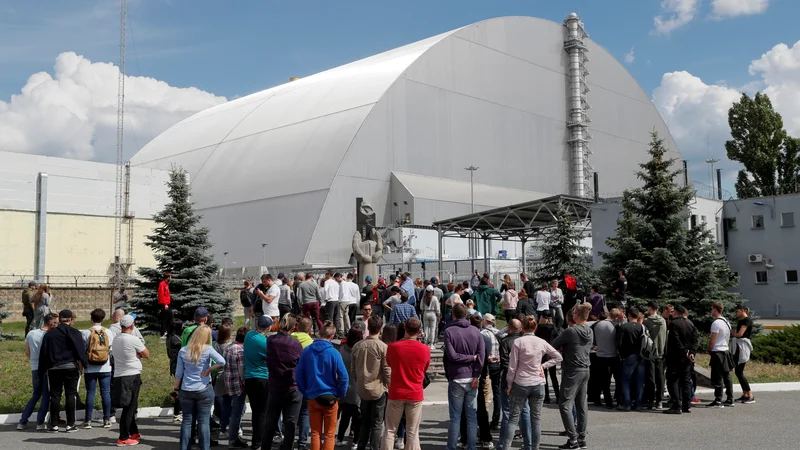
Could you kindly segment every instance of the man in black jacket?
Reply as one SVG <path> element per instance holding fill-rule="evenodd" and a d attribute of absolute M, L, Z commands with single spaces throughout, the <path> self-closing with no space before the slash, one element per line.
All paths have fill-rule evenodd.
<path fill-rule="evenodd" d="M 507 432 L 513 433 L 517 430 L 507 430 L 507 426 L 510 413 L 510 400 L 506 378 L 509 364 L 511 350 L 515 341 L 522 336 L 522 325 L 520 321 L 516 319 L 512 319 L 508 325 L 508 334 L 500 342 L 501 387 L 502 422 L 500 431 L 499 442 L 503 444 Z M 530 418 L 530 409 L 528 403 L 525 401 L 519 423 L 523 437 L 523 448 L 531 448 L 532 432 Z"/>
<path fill-rule="evenodd" d="M 62 310 L 59 314 L 59 325 L 45 334 L 40 352 L 39 371 L 47 371 L 50 391 L 50 432 L 58 432 L 58 420 L 60 413 L 60 405 L 62 390 L 66 394 L 65 405 L 67 420 L 66 432 L 73 432 L 78 430 L 75 426 L 76 400 L 80 375 L 88 363 L 86 350 L 81 332 L 72 327 L 74 320 L 72 310 Z"/>
<path fill-rule="evenodd" d="M 667 383 L 672 405 L 669 409 L 664 411 L 665 414 L 678 414 L 690 412 L 691 398 L 691 373 L 698 342 L 698 334 L 697 330 L 691 321 L 683 317 L 686 308 L 679 304 L 675 306 L 672 314 L 673 318 L 668 327 L 667 340 L 667 347 L 665 360 L 667 367 Z"/>

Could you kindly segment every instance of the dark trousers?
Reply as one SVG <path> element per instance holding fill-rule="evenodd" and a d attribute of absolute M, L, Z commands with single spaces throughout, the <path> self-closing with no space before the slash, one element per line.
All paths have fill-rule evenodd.
<path fill-rule="evenodd" d="M 48 376 L 50 399 L 50 426 L 53 427 L 57 426 L 61 407 L 60 405 L 62 393 L 65 393 L 65 409 L 67 420 L 67 426 L 75 426 L 76 404 L 76 399 L 80 374 L 77 368 L 71 369 L 49 369 Z"/>
<path fill-rule="evenodd" d="M 661 403 L 663 394 L 663 366 L 664 362 L 663 359 L 654 359 L 646 361 L 646 368 L 645 387 L 644 400 L 645 404 L 654 403 Z"/>
<path fill-rule="evenodd" d="M 340 415 L 339 423 L 338 436 L 338 441 L 344 441 L 347 430 L 349 425 L 354 437 L 353 440 L 354 444 L 359 442 L 360 434 L 361 416 L 358 404 L 350 404 L 340 403 L 340 407 L 339 411 Z"/>
<path fill-rule="evenodd" d="M 733 400 L 732 378 L 731 380 L 730 368 L 728 367 L 727 358 L 728 352 L 711 352 L 710 356 L 711 380 L 714 387 L 716 400 L 721 401 L 724 388 L 727 399 Z"/>
<path fill-rule="evenodd" d="M 131 398 L 129 403 L 123 407 L 119 423 L 119 440 L 126 440 L 131 436 L 139 433 L 138 427 L 136 423 L 136 415 L 138 407 L 138 399 L 140 391 L 141 383 L 140 375 L 136 375 L 131 386 Z"/>
<path fill-rule="evenodd" d="M 335 324 L 337 324 L 339 315 L 340 314 L 339 301 L 328 301 L 324 307 L 327 317 L 324 319 L 331 321 Z"/>
<path fill-rule="evenodd" d="M 478 406 L 477 410 L 478 432 L 478 443 L 492 442 L 491 429 L 490 430 L 489 415 L 487 409 L 487 403 L 484 392 L 484 384 L 488 381 L 486 377 L 480 378 L 480 383 L 478 389 Z M 466 446 L 468 442 L 467 437 L 467 428 L 466 407 L 462 411 L 462 415 L 460 423 L 460 430 L 461 442 Z"/>
<path fill-rule="evenodd" d="M 599 378 L 596 387 L 598 391 L 597 396 L 593 401 L 600 401 L 600 393 L 602 392 L 605 403 L 607 407 L 613 406 L 613 401 L 614 399 L 611 394 L 610 383 L 613 375 L 615 378 L 617 392 L 621 392 L 620 387 L 621 381 L 617 374 L 619 363 L 619 357 L 597 357 L 596 361 L 598 364 L 597 373 Z"/>
<path fill-rule="evenodd" d="M 279 417 L 283 416 L 283 439 L 280 450 L 291 450 L 294 442 L 295 432 L 298 421 L 302 400 L 302 396 L 297 389 L 289 392 L 281 393 L 274 392 L 269 395 L 266 406 L 267 410 L 264 432 L 261 438 L 261 445 L 263 449 L 270 449 L 278 426 Z M 258 439 L 258 435 L 254 433 L 254 441 Z"/>
<path fill-rule="evenodd" d="M 348 305 L 348 314 L 351 326 L 351 328 L 353 324 L 355 324 L 357 312 L 358 311 L 357 304 L 352 304 Z"/>
<path fill-rule="evenodd" d="M 588 387 L 588 401 L 591 403 L 600 403 L 600 397 L 602 390 L 601 380 L 602 376 L 600 370 L 601 368 L 596 353 L 590 353 L 590 377 Z"/>
<path fill-rule="evenodd" d="M 292 313 L 292 307 L 289 305 L 279 304 L 278 306 L 279 308 L 279 312 L 281 320 L 286 314 Z"/>
<path fill-rule="evenodd" d="M 322 327 L 322 323 L 320 319 L 320 304 L 317 302 L 311 302 L 313 303 L 308 303 L 301 306 L 302 311 L 304 316 L 308 318 L 312 319 L 312 324 L 318 332 Z"/>
<path fill-rule="evenodd" d="M 367 445 L 371 440 L 371 450 L 381 450 L 381 445 L 382 425 L 384 420 L 384 416 L 387 403 L 387 397 L 385 393 L 383 396 L 376 400 L 361 400 L 361 413 L 362 417 L 357 450 L 366 450 Z"/>
<path fill-rule="evenodd" d="M 174 317 L 173 312 L 169 307 L 163 309 L 163 305 L 159 305 L 162 309 L 160 311 L 161 327 L 160 332 L 162 336 L 169 330 L 172 325 L 172 321 Z"/>
<path fill-rule="evenodd" d="M 739 352 L 737 351 L 734 356 L 735 360 L 737 363 L 735 370 L 735 374 L 739 381 L 741 387 L 744 392 L 749 392 L 751 391 L 749 383 L 745 376 L 744 371 L 746 363 L 738 363 L 739 359 Z"/>
<path fill-rule="evenodd" d="M 31 311 L 25 311 L 24 316 L 26 319 L 25 332 L 25 336 L 27 336 L 28 332 L 31 330 L 34 316 L 33 310 L 29 310 Z"/>
<path fill-rule="evenodd" d="M 692 364 L 686 359 L 678 361 L 667 361 L 667 386 L 672 404 L 671 409 L 681 409 L 684 411 L 688 411 L 690 407 L 692 398 L 691 385 L 691 380 Z"/>
<path fill-rule="evenodd" d="M 557 378 L 557 370 L 555 366 L 550 366 L 545 372 L 545 400 L 549 402 L 550 400 L 549 386 L 552 385 L 556 402 L 558 402 L 560 394 L 559 386 L 559 382 Z M 549 384 L 548 381 L 548 376 L 549 378 Z"/>
<path fill-rule="evenodd" d="M 501 380 L 502 366 L 499 364 L 491 364 L 488 370 L 491 383 L 493 402 L 493 408 L 491 422 L 492 427 L 496 426 L 500 423 L 501 409 Z"/>
<path fill-rule="evenodd" d="M 268 389 L 268 380 L 259 378 L 249 378 L 245 380 L 245 390 L 249 399 L 252 415 L 253 442 L 257 442 L 263 434 L 266 418 L 266 408 L 269 394 Z M 266 447 L 268 450 L 271 446 Z"/>

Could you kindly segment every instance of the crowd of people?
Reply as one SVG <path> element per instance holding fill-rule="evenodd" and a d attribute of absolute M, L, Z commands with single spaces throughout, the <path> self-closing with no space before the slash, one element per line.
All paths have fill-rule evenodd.
<path fill-rule="evenodd" d="M 486 273 L 460 284 L 441 284 L 438 279 L 414 280 L 407 273 L 357 284 L 354 274 L 328 273 L 318 281 L 312 273 L 294 277 L 263 275 L 258 286 L 246 281 L 240 296 L 246 325 L 236 328 L 230 317 L 215 323 L 206 308 L 196 308 L 190 324 L 173 317 L 162 325 L 173 378 L 174 422 L 180 424 L 180 447 L 187 450 L 196 442 L 202 450 L 227 440 L 229 448 L 269 448 L 278 441 L 281 449 L 333 450 L 337 446 L 349 446 L 354 450 L 420 449 L 419 433 L 432 350 L 441 346 L 448 393 L 447 449 L 511 449 L 514 439 L 522 439 L 525 450 L 539 448 L 543 405 L 555 398 L 568 442 L 558 448 L 587 448 L 588 403 L 624 411 L 655 409 L 671 415 L 689 413 L 694 399 L 693 367 L 699 336 L 683 305 L 648 304 L 646 314 L 625 303 L 626 278 L 621 271 L 608 302 L 593 285 L 588 296 L 582 294 L 581 284 L 567 272 L 559 279 L 537 285 L 522 273 L 520 291 L 508 275 L 497 290 Z M 92 427 L 94 399 L 99 385 L 103 427 L 110 428 L 120 407 L 118 446 L 137 445 L 142 438 L 136 422 L 143 359 L 150 355 L 133 316 L 119 307 L 112 313 L 112 326 L 102 327 L 107 313 L 100 308 L 91 312 L 92 328 L 75 330 L 73 312 L 47 313 L 26 338 L 26 350 L 31 362 L 33 392 L 17 427 L 25 430 L 36 403 L 41 399 L 36 429 L 60 432 L 61 396 L 65 393 L 66 433 Z M 730 372 L 735 370 L 745 394 L 737 400 L 745 405 L 755 401 L 744 374 L 753 326 L 745 306 L 738 307 L 735 332 L 724 316 L 723 304 L 714 302 L 709 350 L 715 397 L 709 408 L 734 406 Z M 86 414 L 80 427 L 76 422 L 77 387 L 82 376 L 86 385 Z M 169 273 L 159 288 L 159 308 L 169 311 Z M 247 440 L 241 422 L 248 404 L 252 417 L 252 435 Z M 505 315 L 507 327 L 496 329 L 499 309 Z M 664 386 L 672 406 L 664 408 Z"/>

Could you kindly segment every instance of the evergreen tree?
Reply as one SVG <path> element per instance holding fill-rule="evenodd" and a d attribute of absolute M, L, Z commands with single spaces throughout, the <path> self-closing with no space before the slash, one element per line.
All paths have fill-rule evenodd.
<path fill-rule="evenodd" d="M 0 340 L 2 340 L 6 338 L 3 334 L 2 328 L 2 324 L 4 319 L 10 316 L 11 313 L 4 308 L 6 308 L 8 304 L 6 301 L 0 300 Z"/>
<path fill-rule="evenodd" d="M 594 274 L 590 262 L 591 254 L 589 249 L 581 244 L 583 237 L 583 230 L 574 226 L 570 212 L 564 205 L 560 204 L 555 213 L 555 225 L 544 230 L 541 251 L 541 260 L 536 270 L 534 279 L 537 284 L 547 283 L 555 279 L 562 280 L 563 270 L 569 270 L 573 277 L 584 284 L 587 290 L 594 280 Z"/>
<path fill-rule="evenodd" d="M 211 313 L 216 323 L 224 317 L 230 317 L 232 305 L 232 298 L 224 294 L 222 285 L 216 277 L 218 267 L 207 252 L 212 246 L 208 239 L 209 230 L 198 225 L 201 217 L 195 214 L 190 198 L 190 187 L 187 181 L 186 172 L 181 169 L 171 170 L 167 184 L 171 201 L 164 210 L 154 215 L 154 221 L 159 225 L 147 239 L 146 245 L 152 249 L 158 267 L 138 268 L 140 279 L 135 281 L 136 291 L 131 301 L 132 310 L 138 314 L 137 318 L 151 326 L 158 327 L 159 322 L 159 307 L 157 299 L 157 289 L 165 271 L 172 270 L 172 280 L 170 284 L 171 306 L 176 316 L 185 319 L 191 319 L 197 307 L 203 306 Z"/>
<path fill-rule="evenodd" d="M 737 296 L 726 290 L 736 282 L 725 259 L 720 253 L 710 232 L 701 226 L 688 228 L 689 215 L 688 206 L 695 194 L 690 186 L 681 187 L 675 184 L 679 171 L 672 171 L 674 160 L 665 158 L 666 149 L 657 133 L 653 132 L 649 153 L 652 159 L 641 165 L 642 170 L 636 174 L 645 183 L 642 187 L 625 191 L 622 202 L 622 212 L 618 222 L 617 235 L 606 240 L 611 251 L 603 254 L 604 264 L 600 272 L 603 281 L 612 284 L 621 268 L 627 270 L 629 304 L 642 304 L 652 299 L 664 304 L 668 302 L 685 304 L 700 329 L 708 328 L 711 320 L 710 311 L 712 302 L 721 301 L 726 305 L 726 313 L 732 314 Z"/>

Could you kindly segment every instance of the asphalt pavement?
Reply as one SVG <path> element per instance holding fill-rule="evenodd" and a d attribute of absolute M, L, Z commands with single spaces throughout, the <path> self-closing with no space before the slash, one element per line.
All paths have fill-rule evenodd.
<path fill-rule="evenodd" d="M 716 409 L 694 408 L 692 413 L 679 416 L 669 416 L 653 411 L 624 413 L 592 407 L 589 416 L 589 431 L 587 439 L 590 449 L 643 449 L 673 447 L 692 449 L 696 448 L 735 449 L 777 449 L 800 448 L 800 430 L 796 427 L 797 406 L 800 401 L 800 391 L 756 394 L 757 403 L 749 405 L 738 404 L 735 408 Z M 0 450 L 92 448 L 115 446 L 118 430 L 117 425 L 110 429 L 96 428 L 68 434 L 62 433 L 53 434 L 29 430 L 16 431 L 14 425 L 1 425 L 0 430 Z M 158 419 L 142 419 L 139 425 L 143 437 L 140 449 L 178 449 L 179 426 L 166 417 Z M 437 405 L 424 407 L 420 436 L 423 450 L 444 449 L 446 444 L 448 416 L 447 406 Z M 541 449 L 552 449 L 565 442 L 565 438 L 557 435 L 562 429 L 559 413 L 555 405 L 545 405 L 542 417 L 542 434 Z M 248 413 L 245 424 L 245 433 L 249 438 L 250 426 Z M 514 449 L 520 448 L 522 441 L 514 441 Z M 701 399 L 710 400 L 706 394 Z M 496 442 L 497 432 L 492 434 Z"/>

